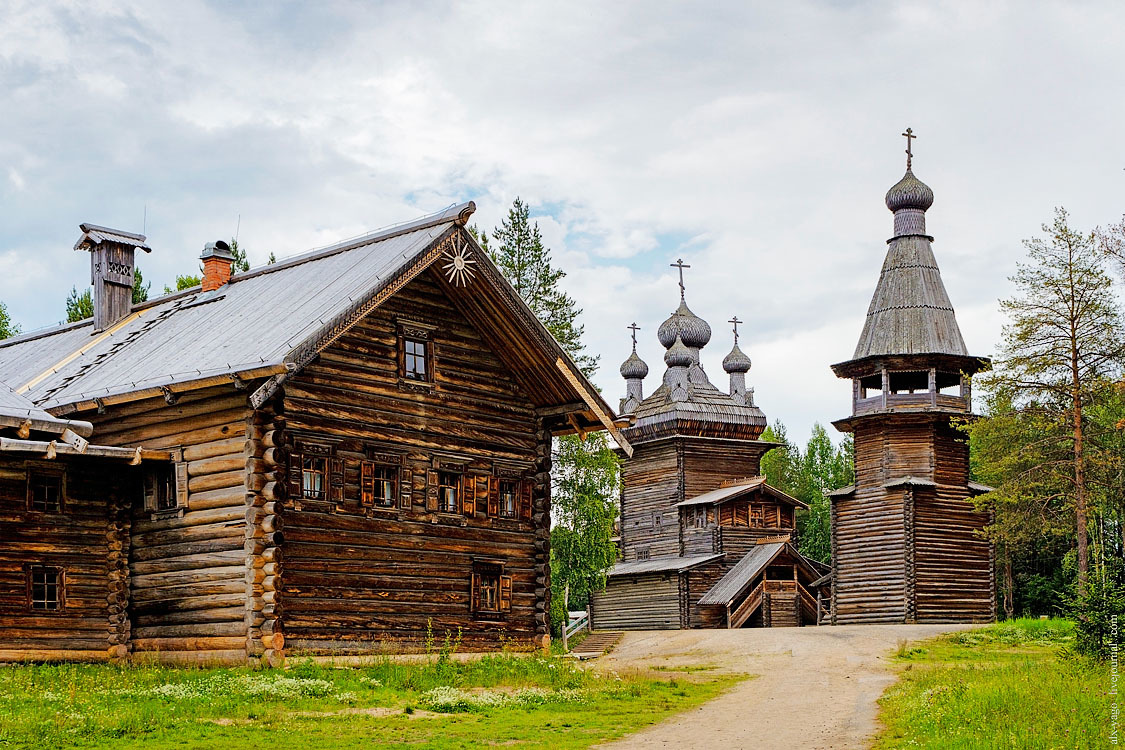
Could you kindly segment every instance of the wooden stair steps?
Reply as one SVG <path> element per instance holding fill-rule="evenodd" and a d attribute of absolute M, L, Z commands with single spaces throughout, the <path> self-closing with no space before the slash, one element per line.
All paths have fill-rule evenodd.
<path fill-rule="evenodd" d="M 590 633 L 571 653 L 572 657 L 582 659 L 595 658 L 602 655 L 617 644 L 622 637 L 624 633 L 613 631 L 599 631 Z"/>

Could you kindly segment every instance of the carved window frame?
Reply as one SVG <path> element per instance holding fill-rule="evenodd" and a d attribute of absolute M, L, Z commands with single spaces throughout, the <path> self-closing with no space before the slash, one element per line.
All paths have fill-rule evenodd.
<path fill-rule="evenodd" d="M 153 520 L 170 517 L 180 517 L 186 512 L 188 505 L 188 464 L 183 459 L 181 450 L 176 451 L 177 459 L 170 462 L 159 461 L 145 462 L 142 480 L 144 510 L 152 515 Z"/>
<path fill-rule="evenodd" d="M 405 319 L 396 319 L 397 345 L 397 376 L 400 390 L 428 392 L 434 388 L 436 369 L 436 363 L 434 342 L 436 326 Z M 425 370 L 422 378 L 408 374 L 408 342 L 422 345 Z"/>
<path fill-rule="evenodd" d="M 26 510 L 31 513 L 45 515 L 58 515 L 66 512 L 68 505 L 66 468 L 55 464 L 45 464 L 29 462 L 26 466 Z M 55 504 L 50 507 L 36 507 L 35 489 L 39 486 L 38 480 L 49 479 L 51 485 L 55 486 L 57 494 Z"/>
<path fill-rule="evenodd" d="M 506 574 L 504 561 L 486 560 L 474 560 L 470 582 L 470 612 L 476 619 L 505 619 L 511 614 L 512 596 L 512 577 Z"/>

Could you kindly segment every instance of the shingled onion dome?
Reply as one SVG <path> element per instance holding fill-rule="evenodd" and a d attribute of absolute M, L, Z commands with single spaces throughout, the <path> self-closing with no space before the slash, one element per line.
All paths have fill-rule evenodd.
<path fill-rule="evenodd" d="M 887 206 L 895 215 L 895 236 L 926 235 L 925 212 L 933 204 L 934 194 L 931 188 L 917 178 L 908 166 L 905 176 L 887 192 L 885 200 Z"/>
<path fill-rule="evenodd" d="M 692 353 L 680 336 L 677 336 L 672 343 L 664 355 L 665 364 L 669 367 L 689 367 L 693 364 L 694 360 Z M 708 336 L 710 332 L 708 327 Z"/>
<path fill-rule="evenodd" d="M 627 380 L 634 379 L 644 379 L 649 374 L 649 367 L 638 355 L 634 348 L 630 356 L 622 363 L 619 370 L 622 377 Z"/>
<path fill-rule="evenodd" d="M 711 329 L 708 323 L 694 314 L 686 305 L 685 301 L 681 298 L 681 303 L 675 312 L 658 327 L 657 335 L 660 342 L 666 349 L 670 349 L 678 337 L 686 347 L 697 349 L 704 347 L 709 341 L 711 337 Z"/>
<path fill-rule="evenodd" d="M 751 368 L 751 359 L 739 347 L 736 342 L 731 351 L 724 359 L 722 363 L 723 368 L 728 374 L 737 373 L 747 373 Z"/>

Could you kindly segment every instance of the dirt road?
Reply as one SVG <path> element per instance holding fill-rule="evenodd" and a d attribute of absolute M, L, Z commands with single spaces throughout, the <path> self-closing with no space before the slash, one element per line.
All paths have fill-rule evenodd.
<path fill-rule="evenodd" d="M 598 660 L 598 669 L 612 670 L 713 665 L 720 671 L 758 674 L 717 699 L 605 747 L 621 750 L 629 748 L 720 748 L 724 750 L 786 748 L 864 748 L 876 730 L 877 698 L 895 680 L 889 658 L 901 640 L 915 641 L 966 627 L 954 625 L 872 625 L 852 626 L 726 630 L 694 630 L 627 633 L 612 653 Z"/>

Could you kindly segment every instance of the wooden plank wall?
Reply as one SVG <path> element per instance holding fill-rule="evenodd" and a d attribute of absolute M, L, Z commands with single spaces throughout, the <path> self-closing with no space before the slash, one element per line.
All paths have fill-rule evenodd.
<path fill-rule="evenodd" d="M 495 648 L 505 640 L 525 645 L 547 634 L 550 478 L 550 437 L 526 395 L 475 330 L 428 275 L 420 277 L 322 353 L 319 360 L 287 383 L 283 401 L 289 444 L 328 443 L 344 463 L 343 502 L 300 501 L 300 511 L 289 501 L 284 511 L 284 563 L 279 596 L 287 648 L 298 651 L 357 652 L 410 649 L 422 645 L 429 626 L 438 638 L 461 631 L 462 648 Z M 430 477 L 441 462 L 460 463 L 485 484 L 496 472 L 519 470 L 533 487 L 533 519 L 503 519 L 488 515 L 485 508 L 450 515 L 427 506 Z M 360 508 L 358 462 L 371 451 L 396 452 L 409 472 L 398 507 L 385 510 Z M 435 384 L 432 392 L 399 386 L 397 356 L 397 321 L 403 318 L 433 327 Z M 470 582 L 474 558 L 502 561 L 513 582 L 511 612 L 504 617 L 476 617 L 471 613 Z"/>
<path fill-rule="evenodd" d="M 594 593 L 591 600 L 592 630 L 662 630 L 677 629 L 681 628 L 679 576 L 675 571 L 640 576 L 616 577 L 608 579 L 606 589 Z"/>
<path fill-rule="evenodd" d="M 991 555 L 990 542 L 979 533 L 988 522 L 988 515 L 976 512 L 971 502 L 966 500 L 966 490 L 942 485 L 935 490 L 918 490 L 915 494 L 914 548 L 916 615 L 918 622 L 967 621 L 981 622 L 994 620 Z"/>
<path fill-rule="evenodd" d="M 839 624 L 863 622 L 903 622 L 906 616 L 904 600 L 905 593 L 903 489 L 889 492 L 882 487 L 886 474 L 885 455 L 885 433 L 870 424 L 861 424 L 856 427 L 856 489 L 854 495 L 833 498 L 833 561 L 835 572 L 833 621 Z M 918 455 L 913 450 L 905 449 L 888 458 L 898 471 L 908 474 L 913 467 L 903 463 L 903 456 Z"/>
<path fill-rule="evenodd" d="M 693 628 L 716 627 L 721 625 L 712 624 L 715 614 L 714 608 L 706 608 L 711 611 L 705 611 L 697 604 L 698 600 L 720 580 L 730 568 L 724 559 L 719 559 L 714 562 L 691 569 L 683 574 L 686 584 L 686 597 L 688 604 L 687 628 Z M 726 556 L 728 561 L 732 556 Z"/>
<path fill-rule="evenodd" d="M 669 440 L 635 446 L 634 456 L 622 463 L 622 481 L 623 487 L 621 525 L 623 561 L 636 561 L 638 550 L 648 550 L 650 558 L 679 555 L 679 519 L 675 504 L 684 499 L 681 483 L 682 447 L 680 441 Z M 659 527 L 654 522 L 654 514 L 660 514 L 661 521 Z"/>
<path fill-rule="evenodd" d="M 128 637 L 128 621 L 123 612 L 124 588 L 122 552 L 128 548 L 121 532 L 128 527 L 119 502 L 130 481 L 138 481 L 135 471 L 117 461 L 111 468 L 99 459 L 68 457 L 42 462 L 0 455 L 0 660 L 47 658 L 102 659 L 122 655 L 117 647 Z M 27 498 L 27 467 L 29 463 L 65 470 L 65 506 L 61 514 L 28 511 Z M 64 608 L 55 612 L 39 612 L 29 609 L 26 565 L 45 565 L 64 569 Z"/>
<path fill-rule="evenodd" d="M 760 472 L 760 451 L 752 441 L 714 440 L 693 441 L 689 438 L 683 441 L 684 499 L 696 496 L 718 488 L 726 480 L 758 476 Z"/>
<path fill-rule="evenodd" d="M 174 405 L 158 398 L 107 407 L 104 414 L 91 413 L 83 417 L 93 422 L 99 444 L 163 449 L 182 448 L 189 475 L 187 508 L 182 517 L 155 518 L 140 505 L 134 507 L 131 535 L 130 576 L 133 651 L 169 654 L 175 659 L 237 661 L 246 659 L 246 572 L 245 559 L 247 391 L 236 390 L 233 384 L 182 394 Z"/>

